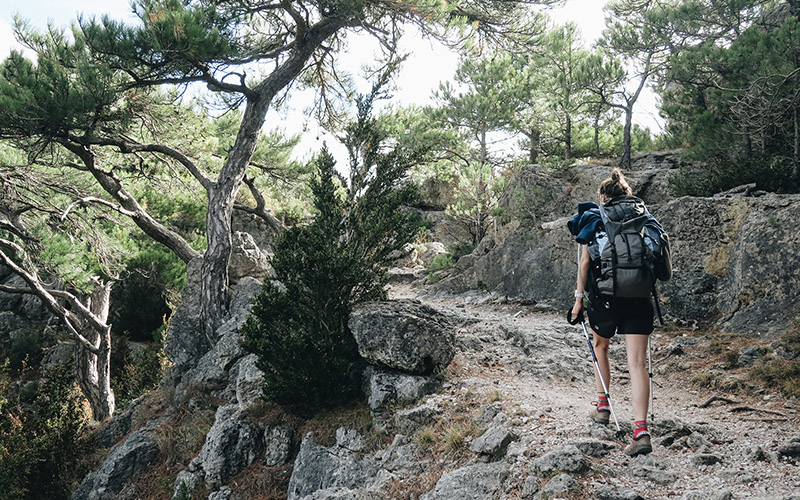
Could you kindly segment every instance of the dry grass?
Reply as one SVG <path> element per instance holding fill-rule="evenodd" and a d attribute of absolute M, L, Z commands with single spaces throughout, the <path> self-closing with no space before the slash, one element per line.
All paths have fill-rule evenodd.
<path fill-rule="evenodd" d="M 386 497 L 395 500 L 418 500 L 424 494 L 432 490 L 442 475 L 444 471 L 442 463 L 435 463 L 425 469 L 423 473 L 406 478 L 399 478 L 392 481 L 389 486 Z"/>
<path fill-rule="evenodd" d="M 286 500 L 288 491 L 289 482 L 292 472 L 292 464 L 279 467 L 266 467 L 262 465 L 253 465 L 230 479 L 229 483 L 236 492 L 236 497 L 251 500 Z"/>
<path fill-rule="evenodd" d="M 157 463 L 145 469 L 134 478 L 115 498 L 119 500 L 171 500 L 175 479 L 178 473 L 183 470 L 183 466 L 175 464 Z M 192 492 L 191 500 L 205 500 L 210 493 L 202 487 Z"/>
<path fill-rule="evenodd" d="M 184 406 L 175 410 L 168 420 L 156 429 L 155 436 L 160 452 L 158 461 L 170 465 L 186 465 L 192 458 L 198 454 L 205 440 L 206 435 L 214 423 L 215 413 L 213 409 L 194 410 Z"/>

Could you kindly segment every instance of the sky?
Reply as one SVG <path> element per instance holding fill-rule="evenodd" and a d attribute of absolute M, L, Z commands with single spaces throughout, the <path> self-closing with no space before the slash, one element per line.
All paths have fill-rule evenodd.
<path fill-rule="evenodd" d="M 11 27 L 15 13 L 28 21 L 33 26 L 44 30 L 50 22 L 59 27 L 67 26 L 77 18 L 78 14 L 100 16 L 107 13 L 114 18 L 135 21 L 128 0 L 4 0 L 0 6 L 0 58 L 5 59 L 12 47 L 17 47 Z M 458 63 L 458 56 L 436 42 L 411 34 L 404 38 L 405 48 L 411 52 L 411 56 L 404 64 L 396 83 L 395 101 L 405 104 L 430 104 L 432 92 L 438 88 L 440 83 L 452 78 Z M 321 147 L 321 142 L 325 141 L 334 148 L 333 142 L 317 129 L 316 124 L 302 110 L 310 101 L 310 95 L 295 95 L 292 101 L 298 111 L 279 114 L 271 110 L 266 122 L 269 128 L 279 128 L 288 133 L 303 133 L 303 139 L 297 150 L 309 152 L 299 155 L 298 159 L 307 159 Z M 569 21 L 575 22 L 579 26 L 588 46 L 599 37 L 604 27 L 602 6 L 606 3 L 600 0 L 567 0 L 564 6 L 550 12 L 552 19 L 559 24 Z M 661 130 L 663 121 L 657 115 L 656 95 L 648 91 L 641 96 L 635 110 L 634 122 L 647 127 L 656 132 Z M 343 54 L 340 59 L 342 66 L 357 69 L 361 61 L 370 60 L 377 47 L 374 40 L 364 37 L 351 42 L 349 53 Z"/>

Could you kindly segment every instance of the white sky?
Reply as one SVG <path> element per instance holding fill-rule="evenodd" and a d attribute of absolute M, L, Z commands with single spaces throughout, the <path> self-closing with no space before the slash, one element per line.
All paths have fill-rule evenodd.
<path fill-rule="evenodd" d="M 32 26 L 44 29 L 50 21 L 56 26 L 68 26 L 79 14 L 94 15 L 110 14 L 113 18 L 134 20 L 128 0 L 4 0 L 0 8 L 0 58 L 5 58 L 16 44 L 11 27 L 15 13 L 28 20 Z M 405 42 L 412 55 L 406 62 L 396 83 L 395 99 L 402 104 L 426 104 L 430 102 L 431 94 L 441 82 L 452 78 L 458 62 L 457 56 L 439 44 L 413 35 L 406 35 Z M 601 0 L 567 0 L 565 6 L 550 12 L 552 18 L 558 24 L 573 20 L 578 25 L 588 45 L 599 37 L 604 25 L 602 8 L 605 2 Z M 289 133 L 306 132 L 298 150 L 300 158 L 307 159 L 319 149 L 324 136 L 318 132 L 315 123 L 300 110 L 281 116 L 271 111 L 265 125 L 270 128 L 280 128 Z M 641 96 L 636 108 L 634 122 L 647 127 L 656 132 L 661 129 L 663 121 L 657 115 L 656 95 L 650 91 Z M 357 70 L 362 61 L 370 60 L 377 49 L 373 39 L 363 37 L 350 42 L 350 53 L 342 55 L 340 60 L 343 66 Z M 308 98 L 297 94 L 292 102 L 299 110 L 304 107 L 303 101 L 308 102 Z M 335 141 L 328 139 L 328 144 L 333 150 L 336 146 Z"/>

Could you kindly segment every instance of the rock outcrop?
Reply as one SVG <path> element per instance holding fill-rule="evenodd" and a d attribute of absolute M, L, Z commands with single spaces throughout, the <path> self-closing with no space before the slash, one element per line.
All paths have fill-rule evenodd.
<path fill-rule="evenodd" d="M 796 221 L 800 218 L 800 195 L 765 194 L 757 197 L 680 198 L 670 200 L 667 182 L 668 169 L 640 163 L 639 168 L 626 173 L 635 194 L 643 198 L 670 234 L 674 274 L 672 281 L 658 284 L 664 315 L 683 324 L 714 320 L 722 330 L 774 338 L 795 318 L 800 302 L 800 296 L 792 292 L 800 286 L 800 275 L 794 271 L 800 264 L 800 253 L 786 250 L 797 247 Z M 462 291 L 481 287 L 499 296 L 564 310 L 571 304 L 576 270 L 576 245 L 566 229 L 566 220 L 574 213 L 577 201 L 596 200 L 596 188 L 600 181 L 610 175 L 611 167 L 584 165 L 571 168 L 564 173 L 548 174 L 535 167 L 525 168 L 511 180 L 501 203 L 505 213 L 512 214 L 505 225 L 492 234 L 470 255 L 463 257 L 455 266 L 461 272 L 437 285 L 439 291 Z"/>

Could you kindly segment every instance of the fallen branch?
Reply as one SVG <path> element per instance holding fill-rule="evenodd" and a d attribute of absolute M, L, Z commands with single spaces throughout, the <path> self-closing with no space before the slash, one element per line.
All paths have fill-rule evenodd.
<path fill-rule="evenodd" d="M 780 416 L 785 418 L 786 414 L 776 411 L 764 409 L 760 409 L 746 406 L 736 407 L 728 410 L 733 413 L 740 412 L 757 412 L 771 414 Z"/>
<path fill-rule="evenodd" d="M 713 403 L 718 401 L 723 402 L 727 404 L 739 404 L 740 402 L 725 397 L 719 396 L 713 396 L 705 402 L 698 406 L 700 408 L 707 408 Z"/>

